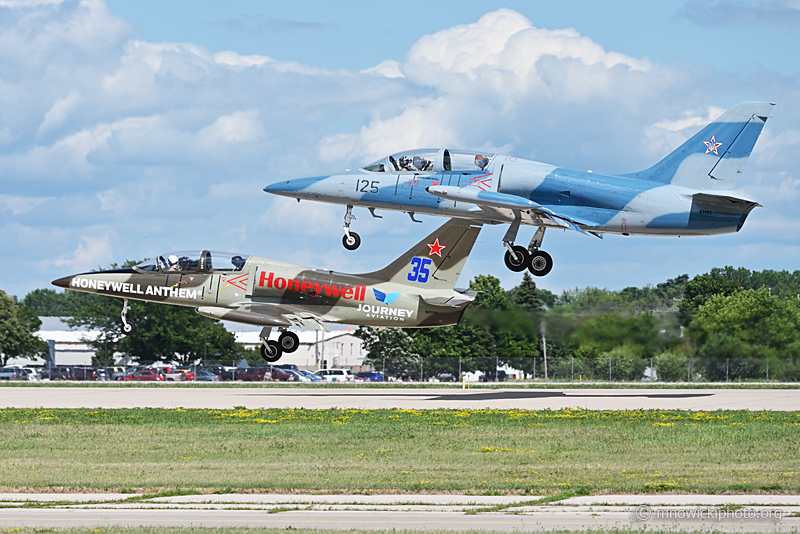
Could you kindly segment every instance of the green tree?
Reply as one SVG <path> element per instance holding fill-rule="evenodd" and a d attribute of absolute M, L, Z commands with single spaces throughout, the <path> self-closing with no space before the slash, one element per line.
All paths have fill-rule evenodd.
<path fill-rule="evenodd" d="M 735 360 L 737 378 L 752 378 L 763 376 L 755 359 L 763 363 L 766 358 L 797 357 L 800 350 L 800 301 L 796 299 L 782 299 L 770 295 L 768 287 L 759 289 L 745 289 L 729 295 L 713 295 L 697 312 L 689 327 L 689 333 L 697 348 L 697 353 L 704 361 L 709 379 L 724 379 L 724 361 L 728 359 Z"/>
<path fill-rule="evenodd" d="M 65 317 L 72 316 L 83 304 L 90 294 L 73 291 L 57 291 L 49 288 L 33 290 L 22 299 L 21 304 L 30 309 L 39 316 L 46 316 Z"/>
<path fill-rule="evenodd" d="M 542 306 L 542 302 L 540 299 L 538 290 L 535 282 L 527 271 L 523 275 L 523 280 L 515 289 L 512 300 L 513 304 L 524 309 L 533 310 L 539 310 Z"/>
<path fill-rule="evenodd" d="M 506 293 L 500 285 L 500 280 L 491 275 L 476 275 L 474 279 L 470 281 L 469 290 L 479 291 L 474 302 L 471 306 L 487 308 L 503 309 L 509 306 L 510 302 Z"/>
<path fill-rule="evenodd" d="M 40 328 L 41 322 L 31 310 L 18 304 L 15 299 L 7 295 L 4 291 L 0 290 L 0 365 L 5 366 L 9 359 L 24 356 L 39 357 L 46 357 L 49 345 L 34 335 Z"/>
<path fill-rule="evenodd" d="M 733 281 L 730 277 L 723 276 L 713 270 L 712 272 L 696 276 L 685 284 L 683 298 L 678 305 L 681 323 L 685 326 L 689 325 L 700 307 L 715 295 L 730 295 L 741 287 L 738 283 Z"/>
<path fill-rule="evenodd" d="M 634 317 L 615 312 L 586 318 L 580 322 L 571 336 L 571 342 L 580 347 L 594 346 L 599 351 L 605 353 L 623 345 L 636 352 L 640 356 L 653 353 L 658 345 L 658 334 L 657 323 L 652 313 L 646 312 Z"/>

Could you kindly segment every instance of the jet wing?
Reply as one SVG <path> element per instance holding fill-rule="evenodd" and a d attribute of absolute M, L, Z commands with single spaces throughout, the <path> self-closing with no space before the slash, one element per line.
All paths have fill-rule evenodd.
<path fill-rule="evenodd" d="M 489 191 L 484 191 L 471 187 L 443 186 L 432 186 L 425 189 L 428 193 L 441 198 L 454 201 L 471 203 L 483 207 L 517 210 L 529 210 L 542 216 L 559 226 L 577 231 L 584 234 L 589 235 L 581 226 L 594 227 L 600 224 L 591 221 L 581 220 L 559 213 L 555 210 L 519 196 Z M 592 235 L 600 236 L 593 232 Z"/>
<path fill-rule="evenodd" d="M 319 315 L 295 306 L 279 305 L 260 303 L 244 303 L 236 309 L 217 307 L 197 307 L 195 311 L 201 315 L 216 319 L 226 320 L 259 326 L 280 327 L 298 326 L 305 329 L 330 330 Z"/>

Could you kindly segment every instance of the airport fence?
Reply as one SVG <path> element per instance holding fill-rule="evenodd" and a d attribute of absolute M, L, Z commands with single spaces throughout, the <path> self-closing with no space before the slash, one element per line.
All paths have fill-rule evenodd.
<path fill-rule="evenodd" d="M 704 382 L 757 381 L 800 382 L 800 358 L 723 358 L 693 357 L 677 354 L 665 353 L 651 358 L 627 357 L 610 357 L 606 355 L 595 357 L 562 357 L 548 358 L 548 378 L 567 381 L 605 380 L 614 381 L 635 381 L 650 380 L 662 382 Z M 536 357 L 534 378 L 544 378 L 544 358 Z"/>
<path fill-rule="evenodd" d="M 635 382 L 647 381 L 670 382 L 720 382 L 753 381 L 800 382 L 800 357 L 762 358 L 728 357 L 724 358 L 691 356 L 667 352 L 651 357 L 640 357 L 625 351 L 613 351 L 595 356 L 547 355 L 547 379 L 569 382 L 590 381 Z M 496 375 L 491 371 L 496 367 L 523 371 L 522 376 L 511 371 L 506 378 L 545 379 L 545 364 L 543 356 L 504 358 L 499 354 L 491 357 L 472 359 L 469 368 L 462 366 L 460 358 L 446 357 L 424 357 L 419 369 L 407 375 L 413 380 L 419 380 L 420 372 L 426 381 L 442 373 L 449 373 L 456 377 L 477 367 L 486 375 L 489 381 L 495 381 Z M 377 365 L 376 370 L 381 373 L 381 366 Z"/>

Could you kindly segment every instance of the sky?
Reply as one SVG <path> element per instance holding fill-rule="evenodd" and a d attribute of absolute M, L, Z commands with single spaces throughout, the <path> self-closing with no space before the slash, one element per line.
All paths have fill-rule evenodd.
<path fill-rule="evenodd" d="M 19 297 L 62 276 L 176 250 L 209 249 L 251 254 L 306 266 L 358 272 L 380 269 L 445 221 L 441 218 L 420 216 L 424 224 L 413 224 L 405 214 L 387 213 L 379 221 L 358 208 L 353 228 L 362 235 L 362 247 L 350 253 L 341 246 L 343 207 L 272 197 L 261 188 L 278 180 L 325 174 L 368 163 L 388 153 L 422 146 L 491 151 L 580 170 L 619 173 L 648 168 L 732 105 L 748 99 L 777 103 L 739 183 L 738 192 L 761 203 L 737 235 L 685 238 L 607 236 L 601 240 L 572 232 L 548 231 L 543 248 L 552 255 L 556 266 L 537 285 L 558 293 L 567 288 L 593 286 L 613 289 L 659 283 L 685 273 L 691 276 L 725 265 L 754 269 L 800 270 L 798 201 L 800 189 L 800 0 L 685 0 L 669 2 L 516 1 L 294 2 L 191 0 L 0 0 L 0 289 Z M 501 241 L 506 227 L 486 227 L 462 276 L 462 286 L 476 274 L 493 274 L 509 289 L 523 277 L 504 268 Z M 517 240 L 527 243 L 535 229 L 523 228 Z"/>

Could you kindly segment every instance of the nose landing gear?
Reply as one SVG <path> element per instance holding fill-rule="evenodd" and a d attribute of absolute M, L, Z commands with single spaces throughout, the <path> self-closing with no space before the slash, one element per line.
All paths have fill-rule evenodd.
<path fill-rule="evenodd" d="M 347 211 L 344 220 L 344 234 L 342 241 L 345 248 L 349 250 L 355 250 L 361 245 L 361 237 L 356 233 L 350 231 L 350 222 L 357 218 L 352 213 L 353 205 L 347 205 Z"/>
<path fill-rule="evenodd" d="M 127 298 L 124 298 L 122 310 L 120 315 L 122 320 L 123 325 L 121 330 L 123 335 L 129 335 L 133 334 L 136 330 L 136 325 L 132 322 L 127 322 L 127 313 L 130 309 Z"/>

